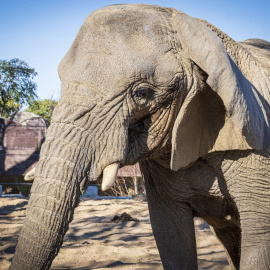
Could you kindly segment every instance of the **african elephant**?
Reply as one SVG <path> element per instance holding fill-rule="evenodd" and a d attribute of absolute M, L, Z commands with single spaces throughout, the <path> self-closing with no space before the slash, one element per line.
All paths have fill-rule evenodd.
<path fill-rule="evenodd" d="M 48 269 L 58 252 L 80 197 L 86 189 L 89 181 L 94 181 L 103 176 L 103 190 L 113 186 L 118 167 L 139 162 L 145 180 L 152 228 L 160 254 L 164 269 L 197 269 L 197 259 L 193 217 L 201 217 L 209 223 L 224 246 L 232 269 L 270 269 L 270 152 L 269 105 L 270 71 L 269 42 L 255 39 L 245 43 L 238 43 L 209 23 L 189 16 L 174 9 L 140 4 L 110 6 L 94 12 L 87 18 L 79 31 L 73 44 L 59 65 L 59 74 L 62 85 L 62 96 L 53 116 L 35 173 L 36 178 L 33 185 L 27 213 L 12 264 L 10 269 Z"/>

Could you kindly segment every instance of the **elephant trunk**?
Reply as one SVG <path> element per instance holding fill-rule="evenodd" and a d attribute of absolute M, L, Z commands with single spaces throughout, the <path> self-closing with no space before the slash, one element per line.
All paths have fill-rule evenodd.
<path fill-rule="evenodd" d="M 49 269 L 54 258 L 56 256 L 63 241 L 63 238 L 73 217 L 74 209 L 79 204 L 79 196 L 84 192 L 87 185 L 88 176 L 87 172 L 90 168 L 91 161 L 85 150 L 87 146 L 87 136 L 83 136 L 81 131 L 79 146 L 75 144 L 74 134 L 79 132 L 74 126 L 68 130 L 61 128 L 61 124 L 56 125 L 52 124 L 48 132 L 48 136 L 42 148 L 40 159 L 35 172 L 36 177 L 31 190 L 31 196 L 28 205 L 27 213 L 13 260 L 10 269 L 32 270 L 37 269 Z"/>

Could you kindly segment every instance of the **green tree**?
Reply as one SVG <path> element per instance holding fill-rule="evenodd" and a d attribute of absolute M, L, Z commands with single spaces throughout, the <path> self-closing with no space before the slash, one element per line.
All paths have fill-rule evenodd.
<path fill-rule="evenodd" d="M 25 111 L 31 112 L 36 114 L 42 117 L 43 118 L 50 124 L 52 115 L 54 109 L 58 103 L 56 100 L 46 99 L 42 100 L 37 100 L 33 101 L 30 105 Z"/>
<path fill-rule="evenodd" d="M 4 117 L 9 118 L 12 114 L 20 109 L 23 105 L 27 105 L 34 101 L 37 97 L 36 92 L 36 84 L 33 82 L 33 78 L 37 75 L 34 68 L 30 68 L 27 63 L 19 59 L 15 58 L 10 60 L 0 60 L 0 117 Z"/>

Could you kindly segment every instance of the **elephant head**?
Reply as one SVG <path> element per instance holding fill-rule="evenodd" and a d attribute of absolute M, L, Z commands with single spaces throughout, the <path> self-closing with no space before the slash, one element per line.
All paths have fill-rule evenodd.
<path fill-rule="evenodd" d="M 138 4 L 110 6 L 94 12 L 87 18 L 79 31 L 73 44 L 59 65 L 59 73 L 62 84 L 61 100 L 55 110 L 35 173 L 36 177 L 31 192 L 27 214 L 13 261 L 10 269 L 48 269 L 57 254 L 79 201 L 79 197 L 86 189 L 89 181 L 95 181 L 103 175 L 104 180 L 103 189 L 107 189 L 113 184 L 118 167 L 150 159 L 156 159 L 164 155 L 170 157 L 169 167 L 174 171 L 187 166 L 203 155 L 213 151 L 222 151 L 234 149 L 263 149 L 269 147 L 269 109 L 258 91 L 260 85 L 252 85 L 232 60 L 221 41 L 209 28 L 199 21 L 173 9 Z"/>

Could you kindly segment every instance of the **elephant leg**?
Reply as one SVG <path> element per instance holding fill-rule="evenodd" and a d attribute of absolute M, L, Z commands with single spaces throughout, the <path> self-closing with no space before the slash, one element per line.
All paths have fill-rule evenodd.
<path fill-rule="evenodd" d="M 180 269 L 190 270 L 197 269 L 197 259 L 196 244 L 192 211 L 190 206 L 184 204 L 175 206 L 171 205 L 169 206 L 155 197 L 151 192 L 147 191 L 150 216 L 153 232 L 157 245 L 164 268 L 165 270 Z M 172 210 L 175 211 L 173 214 Z"/>
<path fill-rule="evenodd" d="M 242 249 L 241 256 L 241 265 L 240 269 L 243 270 L 269 270 L 270 268 L 270 241 L 269 237 L 267 237 L 259 243 L 254 244 L 253 246 L 249 246 L 249 247 L 245 246 L 246 239 L 244 239 L 251 236 L 248 234 L 245 234 L 245 231 L 243 231 Z M 256 234 L 251 237 L 256 237 L 260 238 L 260 235 Z"/>
<path fill-rule="evenodd" d="M 248 157 L 249 164 L 243 163 L 244 166 L 238 170 L 237 180 L 239 184 L 235 186 L 234 196 L 236 199 L 236 203 L 239 210 L 241 229 L 241 253 L 240 270 L 263 270 L 270 269 L 270 206 L 269 202 L 270 186 L 270 160 L 268 151 L 264 151 L 262 152 L 256 152 Z"/>
<path fill-rule="evenodd" d="M 166 270 L 193 270 L 197 269 L 197 259 L 196 244 L 192 210 L 189 204 L 182 202 L 174 202 L 161 193 L 162 188 L 159 184 L 157 188 L 155 181 L 147 168 L 144 173 L 150 216 L 153 232 L 164 268 Z"/>
<path fill-rule="evenodd" d="M 242 234 L 241 245 L 241 255 L 240 270 L 270 270 L 270 218 L 269 197 L 269 193 L 268 189 L 258 188 L 260 187 L 255 187 L 249 191 L 249 195 L 246 199 L 241 201 L 240 206 L 240 218 Z M 246 190 L 248 185 L 245 186 Z"/>
<path fill-rule="evenodd" d="M 270 219 L 266 220 L 261 220 L 257 218 L 255 214 L 250 214 L 251 218 L 242 219 L 241 223 L 242 231 L 241 257 L 240 270 L 270 270 L 270 236 L 269 229 Z"/>
<path fill-rule="evenodd" d="M 231 269 L 235 270 L 239 269 L 240 265 L 241 244 L 241 230 L 235 225 L 231 225 L 233 226 L 228 226 L 221 228 L 217 228 L 211 227 L 214 233 L 224 246 Z"/>

